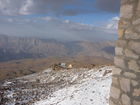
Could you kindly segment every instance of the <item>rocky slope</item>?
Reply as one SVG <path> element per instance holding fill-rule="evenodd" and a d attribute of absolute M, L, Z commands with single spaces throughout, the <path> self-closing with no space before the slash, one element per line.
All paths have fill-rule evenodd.
<path fill-rule="evenodd" d="M 54 71 L 50 69 L 48 69 L 42 72 L 35 74 L 15 79 L 3 81 L 0 86 L 0 104 L 3 105 L 87 105 L 85 104 L 92 105 L 108 105 L 109 93 L 111 82 L 111 72 L 113 67 L 111 66 L 105 66 L 101 67 L 97 67 L 92 69 L 82 69 L 84 68 L 78 69 L 66 70 Z"/>

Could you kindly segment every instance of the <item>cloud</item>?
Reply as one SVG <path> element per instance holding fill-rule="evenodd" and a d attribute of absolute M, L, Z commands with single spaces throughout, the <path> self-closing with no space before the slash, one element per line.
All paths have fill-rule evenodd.
<path fill-rule="evenodd" d="M 100 9 L 102 11 L 114 13 L 119 13 L 120 7 L 120 0 L 96 0 L 96 7 Z"/>
<path fill-rule="evenodd" d="M 19 14 L 26 15 L 30 14 L 30 12 L 28 10 L 34 5 L 33 0 L 25 0 L 24 4 L 22 5 L 19 11 Z"/>
<path fill-rule="evenodd" d="M 117 30 L 118 28 L 118 23 L 120 19 L 120 18 L 116 16 L 117 17 L 112 17 L 114 18 L 110 19 L 106 26 L 107 29 L 112 29 Z"/>
<path fill-rule="evenodd" d="M 80 40 L 89 41 L 94 41 L 92 42 L 98 41 L 102 41 L 113 40 L 117 39 L 117 37 L 116 32 L 115 32 L 110 29 L 102 28 L 98 27 L 94 27 L 86 24 L 80 23 L 76 23 L 69 20 L 61 20 L 57 18 L 50 17 L 38 18 L 34 18 L 30 19 L 23 17 L 25 18 L 21 18 L 17 17 L 11 18 L 8 17 L 1 20 L 1 17 L 0 20 L 0 33 L 3 34 L 18 36 L 24 36 L 45 38 L 49 38 L 53 39 L 69 41 L 82 41 Z M 10 18 L 10 22 L 9 20 Z M 12 18 L 12 22 L 11 20 Z"/>
<path fill-rule="evenodd" d="M 21 9 L 22 4 L 24 4 L 24 1 L 22 0 L 13 0 L 13 3 L 12 0 L 0 0 L 0 14 L 5 15 L 15 15 L 19 13 L 20 7 Z"/>
<path fill-rule="evenodd" d="M 4 15 L 20 15 L 37 14 L 46 14 L 63 15 L 76 15 L 83 12 L 87 12 L 90 10 L 86 8 L 82 8 L 90 3 L 83 1 L 85 0 L 0 0 L 0 13 Z"/>
<path fill-rule="evenodd" d="M 49 16 L 45 16 L 47 17 L 42 17 L 42 20 L 51 21 L 55 19 Z"/>
<path fill-rule="evenodd" d="M 53 15 L 60 16 L 74 16 L 79 14 L 83 14 L 94 13 L 98 11 L 98 10 L 102 11 L 113 12 L 118 12 L 119 10 L 119 1 L 121 0 L 0 0 L 0 14 L 3 15 L 22 15 L 39 14 Z"/>
<path fill-rule="evenodd" d="M 65 23 L 69 24 L 70 22 L 70 20 L 64 20 L 64 24 Z"/>

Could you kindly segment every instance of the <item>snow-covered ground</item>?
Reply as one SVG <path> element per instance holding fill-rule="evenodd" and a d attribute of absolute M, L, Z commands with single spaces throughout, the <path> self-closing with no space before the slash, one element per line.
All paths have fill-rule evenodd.
<path fill-rule="evenodd" d="M 59 90 L 54 92 L 48 99 L 39 101 L 40 102 L 36 102 L 35 105 L 109 105 L 108 102 L 109 98 L 109 94 L 111 83 L 111 73 L 110 73 L 105 76 L 103 76 L 106 70 L 111 70 L 111 68 L 109 67 L 106 67 L 102 68 L 96 72 L 94 74 L 93 70 L 88 71 L 84 78 L 80 80 L 79 79 L 79 83 L 74 85 L 68 86 Z M 75 78 L 77 77 L 72 77 Z"/>
<path fill-rule="evenodd" d="M 66 70 L 54 71 L 50 69 L 45 70 L 42 72 L 30 75 L 15 79 L 9 80 L 4 81 L 2 85 L 0 87 L 0 95 L 1 93 L 0 100 L 0 105 L 108 105 L 110 88 L 112 82 L 111 77 L 113 66 L 105 66 L 101 67 L 97 67 L 92 69 L 82 69 L 84 68 L 78 69 Z"/>

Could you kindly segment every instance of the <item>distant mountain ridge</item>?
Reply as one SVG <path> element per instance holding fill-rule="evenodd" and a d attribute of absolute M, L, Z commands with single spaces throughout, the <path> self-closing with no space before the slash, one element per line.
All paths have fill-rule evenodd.
<path fill-rule="evenodd" d="M 56 57 L 70 57 L 91 56 L 104 57 L 108 59 L 112 59 L 114 54 L 114 45 L 115 45 L 113 41 L 99 42 L 78 41 L 68 41 L 70 42 L 59 41 L 51 39 L 44 39 L 29 37 L 19 37 L 3 35 L 0 35 L 0 61 L 5 61 L 21 59 L 27 58 L 31 58 Z"/>

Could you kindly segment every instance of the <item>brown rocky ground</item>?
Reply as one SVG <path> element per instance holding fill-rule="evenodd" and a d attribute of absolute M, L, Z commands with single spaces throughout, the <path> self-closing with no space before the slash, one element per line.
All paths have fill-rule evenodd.
<path fill-rule="evenodd" d="M 52 58 L 54 57 L 47 58 L 31 59 L 16 60 L 7 62 L 1 62 L 0 65 L 0 81 L 7 79 L 9 79 L 22 76 L 31 74 L 39 72 L 51 67 L 54 64 L 56 64 L 60 62 L 64 62 L 70 64 L 72 64 L 74 68 L 92 68 L 95 64 L 95 66 L 104 65 L 112 64 L 113 63 L 112 61 L 105 58 L 97 57 L 89 57 L 81 56 L 79 57 L 80 56 L 73 58 Z"/>

